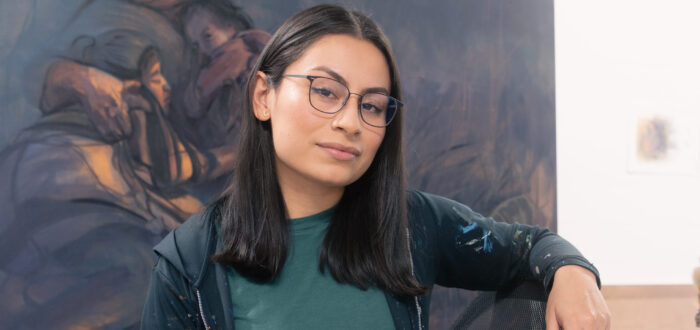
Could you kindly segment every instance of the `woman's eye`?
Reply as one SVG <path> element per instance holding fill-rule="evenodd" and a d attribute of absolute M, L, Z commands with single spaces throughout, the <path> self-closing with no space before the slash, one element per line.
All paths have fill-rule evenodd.
<path fill-rule="evenodd" d="M 381 108 L 374 105 L 370 103 L 362 103 L 361 107 L 363 111 L 368 112 L 379 114 L 383 112 L 383 111 Z"/>
<path fill-rule="evenodd" d="M 200 33 L 200 37 L 205 41 L 209 41 L 211 39 L 212 35 L 212 33 L 208 30 L 210 29 L 205 29 Z"/>
<path fill-rule="evenodd" d="M 313 92 L 324 97 L 334 97 L 333 93 L 331 90 L 323 88 L 312 88 Z"/>

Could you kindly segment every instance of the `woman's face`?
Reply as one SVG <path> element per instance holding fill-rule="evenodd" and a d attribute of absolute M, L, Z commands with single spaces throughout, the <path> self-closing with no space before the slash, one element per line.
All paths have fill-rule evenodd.
<path fill-rule="evenodd" d="M 151 56 L 147 61 L 141 71 L 141 83 L 151 92 L 162 107 L 167 110 L 170 100 L 170 87 L 161 70 L 161 64 L 159 58 L 156 56 Z"/>
<path fill-rule="evenodd" d="M 304 78 L 284 77 L 278 87 L 270 92 L 265 100 L 271 123 L 278 175 L 281 184 L 289 183 L 299 187 L 312 187 L 318 185 L 342 189 L 362 176 L 371 164 L 385 134 L 386 128 L 372 127 L 363 122 L 358 111 L 358 96 L 353 94 L 340 111 L 334 114 L 325 114 L 314 109 L 309 102 L 309 80 Z M 388 65 L 380 50 L 371 43 L 346 35 L 328 35 L 313 43 L 298 60 L 289 65 L 284 74 L 313 75 L 344 80 L 351 93 L 361 94 L 366 90 L 380 88 L 390 90 L 390 77 Z M 263 114 L 259 119 L 268 119 Z M 256 108 L 256 116 L 261 112 Z"/>

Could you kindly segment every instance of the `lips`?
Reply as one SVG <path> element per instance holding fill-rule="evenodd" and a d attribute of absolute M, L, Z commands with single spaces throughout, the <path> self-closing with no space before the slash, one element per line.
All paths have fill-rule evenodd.
<path fill-rule="evenodd" d="M 318 143 L 317 145 L 325 150 L 330 153 L 331 156 L 339 160 L 351 160 L 360 155 L 360 151 L 356 148 L 336 143 Z"/>

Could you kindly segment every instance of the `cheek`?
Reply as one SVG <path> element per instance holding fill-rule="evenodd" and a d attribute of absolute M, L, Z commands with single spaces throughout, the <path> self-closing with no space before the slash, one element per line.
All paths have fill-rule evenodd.
<path fill-rule="evenodd" d="M 278 152 L 284 152 L 288 149 L 293 148 L 295 144 L 300 144 L 310 135 L 310 125 L 307 119 L 307 115 L 298 96 L 293 94 L 280 94 L 273 108 L 270 110 L 272 131 L 275 148 Z"/>
<path fill-rule="evenodd" d="M 284 91 L 278 95 L 273 106 L 270 110 L 272 125 L 281 129 L 278 131 L 284 131 L 284 135 L 294 135 L 300 132 L 308 134 L 311 127 L 320 122 L 311 111 L 315 111 L 311 107 L 308 101 L 307 94 L 296 92 L 289 92 Z M 285 89 L 290 91 L 290 88 Z"/>
<path fill-rule="evenodd" d="M 159 97 L 161 93 L 160 92 L 158 88 L 158 85 L 153 83 L 148 83 L 146 86 L 147 90 L 154 95 L 154 96 Z"/>
<path fill-rule="evenodd" d="M 212 33 L 211 40 L 211 48 L 214 49 L 218 48 L 220 46 L 227 41 L 227 37 L 223 32 L 219 31 Z"/>
<path fill-rule="evenodd" d="M 372 156 L 366 160 L 366 167 L 369 167 L 369 164 L 371 164 L 376 156 L 378 150 L 383 140 L 384 136 L 384 130 L 383 128 L 381 132 L 368 131 L 370 132 L 363 132 L 366 136 L 364 144 L 366 147 L 368 152 L 368 156 Z"/>

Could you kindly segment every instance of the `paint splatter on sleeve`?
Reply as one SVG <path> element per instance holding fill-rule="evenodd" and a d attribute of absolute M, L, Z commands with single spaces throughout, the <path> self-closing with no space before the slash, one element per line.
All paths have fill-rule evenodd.
<path fill-rule="evenodd" d="M 485 217 L 473 211 L 468 207 L 457 202 L 430 194 L 422 193 L 424 205 L 431 212 L 423 212 L 433 219 L 423 219 L 430 222 L 429 226 L 434 230 L 437 243 L 436 254 L 438 259 L 435 283 L 445 286 L 477 290 L 496 290 L 515 281 L 527 279 L 539 281 L 548 289 L 554 273 L 560 266 L 572 264 L 580 265 L 589 269 L 597 275 L 595 268 L 568 242 L 545 228 L 518 224 L 509 224 Z"/>

